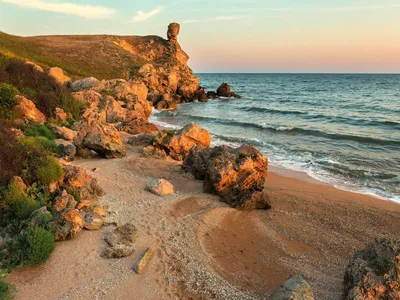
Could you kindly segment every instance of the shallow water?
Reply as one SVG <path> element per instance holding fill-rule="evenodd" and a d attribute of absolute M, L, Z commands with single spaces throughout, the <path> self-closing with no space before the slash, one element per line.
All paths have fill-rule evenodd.
<path fill-rule="evenodd" d="M 195 103 L 181 104 L 176 111 L 155 112 L 151 118 L 152 122 L 169 128 L 179 128 L 190 122 L 195 122 L 211 132 L 214 145 L 225 144 L 236 146 L 243 143 L 251 143 L 267 155 L 272 165 L 304 172 L 317 179 L 341 188 L 372 195 L 400 202 L 400 75 L 280 74 L 197 74 L 201 79 L 201 85 L 213 91 L 223 82 L 227 82 L 232 86 L 232 90 L 244 96 L 244 99 L 227 99 L 211 100 L 207 103 Z"/>

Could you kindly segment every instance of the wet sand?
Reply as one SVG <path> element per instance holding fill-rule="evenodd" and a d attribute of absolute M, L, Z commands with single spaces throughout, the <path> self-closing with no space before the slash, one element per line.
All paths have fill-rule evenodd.
<path fill-rule="evenodd" d="M 350 257 L 377 237 L 383 236 L 400 238 L 400 205 L 364 195 L 343 191 L 293 172 L 271 168 L 266 183 L 272 209 L 247 212 L 238 211 L 219 201 L 217 196 L 202 193 L 202 183 L 181 172 L 179 163 L 140 157 L 140 147 L 129 147 L 128 156 L 122 159 L 108 160 L 104 159 L 80 160 L 73 163 L 86 169 L 90 174 L 98 179 L 107 194 L 98 201 L 107 207 L 107 222 L 122 224 L 130 221 L 137 226 L 139 235 L 134 254 L 127 258 L 111 260 L 101 258 L 101 253 L 105 245 L 103 239 L 104 233 L 111 229 L 111 225 L 94 232 L 84 231 L 74 240 L 57 243 L 56 249 L 49 260 L 40 267 L 14 270 L 8 280 L 18 288 L 16 299 L 240 299 L 263 299 L 287 279 L 296 274 L 304 276 L 311 286 L 317 299 L 340 299 L 345 268 Z M 162 198 L 145 191 L 144 187 L 151 178 L 165 178 L 176 186 L 176 194 Z M 131 269 L 143 251 L 150 246 L 156 251 L 154 257 L 140 276 Z M 101 169 L 96 173 L 89 172 L 94 167 Z"/>

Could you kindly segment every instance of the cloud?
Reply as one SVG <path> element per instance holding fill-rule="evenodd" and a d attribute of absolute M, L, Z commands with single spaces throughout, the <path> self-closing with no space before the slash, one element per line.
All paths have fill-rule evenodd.
<path fill-rule="evenodd" d="M 138 11 L 137 12 L 135 16 L 130 20 L 133 22 L 139 22 L 144 21 L 156 15 L 161 12 L 162 9 L 160 7 L 155 9 L 154 9 L 148 12 L 144 12 L 140 10 Z"/>
<path fill-rule="evenodd" d="M 90 19 L 103 19 L 112 16 L 116 11 L 112 9 L 102 6 L 96 6 L 80 4 L 76 4 L 65 2 L 54 2 L 46 0 L 0 0 L 0 2 L 12 4 L 16 5 L 23 8 L 33 9 L 45 11 L 65 14 L 77 16 Z"/>

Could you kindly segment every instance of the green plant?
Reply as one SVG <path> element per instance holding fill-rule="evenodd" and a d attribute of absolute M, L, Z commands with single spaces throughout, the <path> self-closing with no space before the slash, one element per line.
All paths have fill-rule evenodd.
<path fill-rule="evenodd" d="M 27 125 L 29 126 L 25 126 L 23 130 L 26 137 L 27 136 L 32 136 L 34 137 L 41 136 L 45 137 L 50 140 L 54 140 L 56 138 L 55 137 L 53 133 L 47 126 L 43 125 Z"/>
<path fill-rule="evenodd" d="M 47 139 L 47 138 L 38 136 L 40 137 L 24 137 L 26 138 L 20 140 L 20 144 L 23 148 L 25 152 L 26 151 L 30 154 L 35 154 L 32 156 L 37 157 L 41 153 L 45 155 L 54 154 L 58 154 L 59 150 L 55 141 Z"/>
<path fill-rule="evenodd" d="M 9 285 L 9 284 L 4 281 L 5 280 L 7 279 L 8 275 L 6 271 L 0 269 L 0 299 L 3 300 L 10 300 L 13 298 L 14 292 L 14 287 Z"/>
<path fill-rule="evenodd" d="M 76 188 L 68 188 L 66 189 L 68 193 L 68 194 L 72 195 L 76 201 L 81 202 L 81 198 L 79 190 Z"/>
<path fill-rule="evenodd" d="M 5 83 L 0 83 L 0 116 L 7 118 L 11 117 L 10 116 L 10 112 L 11 108 L 18 104 L 18 99 L 17 101 L 16 95 L 18 94 L 18 90 L 12 85 Z"/>
<path fill-rule="evenodd" d="M 38 183 L 39 184 L 43 186 L 47 186 L 53 182 L 58 181 L 56 180 L 60 179 L 63 174 L 63 170 L 61 166 L 55 158 L 51 156 L 47 156 L 46 158 L 37 160 L 35 166 L 35 168 L 30 170 L 33 172 L 34 177 Z"/>
<path fill-rule="evenodd" d="M 26 235 L 27 248 L 26 248 L 24 257 L 23 262 L 26 265 L 38 265 L 42 263 L 48 259 L 50 255 L 53 251 L 55 247 L 55 242 L 53 233 L 39 226 L 30 227 Z"/>

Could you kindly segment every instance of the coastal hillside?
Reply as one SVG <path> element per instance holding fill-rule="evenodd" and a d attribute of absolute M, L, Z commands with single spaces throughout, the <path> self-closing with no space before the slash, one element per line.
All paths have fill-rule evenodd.
<path fill-rule="evenodd" d="M 157 36 L 125 36 L 103 35 L 83 35 L 49 36 L 23 37 L 15 36 L 0 32 L 0 55 L 4 57 L 15 58 L 36 63 L 45 69 L 56 66 L 62 68 L 69 76 L 76 77 L 86 77 L 93 76 L 99 79 L 108 79 L 119 78 L 128 79 L 139 68 L 148 62 L 157 65 L 174 64 L 169 55 L 171 50 L 169 46 L 168 40 Z"/>

